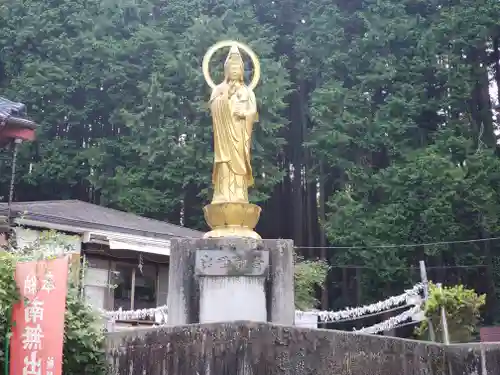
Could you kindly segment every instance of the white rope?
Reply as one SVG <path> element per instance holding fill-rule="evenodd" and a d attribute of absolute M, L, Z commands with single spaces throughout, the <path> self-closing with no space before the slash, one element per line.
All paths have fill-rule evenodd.
<path fill-rule="evenodd" d="M 348 308 L 338 311 L 324 311 L 310 312 L 318 315 L 320 321 L 328 323 L 333 322 L 337 322 L 360 319 L 366 315 L 374 315 L 385 312 L 396 307 L 404 305 L 415 305 L 420 303 L 419 293 L 423 290 L 423 284 L 419 283 L 412 288 L 397 296 L 393 296 L 383 301 L 380 301 L 369 305 L 353 308 Z M 299 314 L 304 312 L 298 311 Z"/>
<path fill-rule="evenodd" d="M 116 311 L 106 311 L 102 310 L 100 311 L 105 318 L 111 321 L 122 320 L 122 321 L 131 320 L 140 320 L 150 318 L 154 318 L 155 320 L 166 321 L 167 315 L 167 306 L 163 305 L 155 308 L 132 310 L 124 310 L 120 309 Z"/>
<path fill-rule="evenodd" d="M 369 327 L 364 328 L 355 331 L 358 332 L 373 334 L 384 331 L 388 331 L 393 329 L 410 319 L 417 321 L 421 321 L 422 317 L 420 306 L 415 306 L 410 309 L 400 314 L 390 318 L 384 321 Z"/>
<path fill-rule="evenodd" d="M 397 296 L 392 296 L 385 300 L 368 305 L 354 308 L 348 308 L 338 311 L 296 311 L 296 316 L 317 316 L 321 322 L 337 322 L 355 320 L 368 316 L 376 315 L 407 306 L 420 306 L 421 302 L 419 294 L 423 289 L 423 284 L 419 283 L 412 288 Z M 110 321 L 123 320 L 121 321 L 132 320 L 139 320 L 149 318 L 154 318 L 157 323 L 167 321 L 167 306 L 163 305 L 155 308 L 134 310 L 126 310 L 108 311 L 100 310 L 101 314 Z"/>

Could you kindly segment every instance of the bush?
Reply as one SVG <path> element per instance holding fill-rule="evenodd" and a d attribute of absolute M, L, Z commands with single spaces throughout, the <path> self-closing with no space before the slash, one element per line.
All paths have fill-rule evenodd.
<path fill-rule="evenodd" d="M 79 296 L 76 288 L 72 287 L 68 292 L 65 317 L 65 326 L 63 350 L 63 374 L 68 375 L 84 374 L 101 375 L 106 375 L 107 366 L 105 348 L 105 340 L 101 320 L 91 308 Z"/>
<path fill-rule="evenodd" d="M 10 313 L 12 306 L 19 298 L 19 296 L 14 279 L 14 274 L 15 266 L 17 262 L 17 258 L 13 255 L 0 249 L 0 365 L 3 370 L 5 363 L 5 347 L 7 335 L 10 330 Z"/>
<path fill-rule="evenodd" d="M 87 373 L 94 375 L 105 375 L 107 367 L 105 352 L 105 342 L 102 324 L 99 318 L 84 301 L 80 300 L 78 289 L 75 285 L 69 284 L 66 306 L 63 352 L 63 374 L 68 375 L 79 375 Z M 10 330 L 11 307 L 19 300 L 19 294 L 14 279 L 15 266 L 20 259 L 26 259 L 27 250 L 17 251 L 12 250 L 8 252 L 0 250 L 0 365 L 3 370 L 5 362 L 5 347 L 7 334 Z M 42 251 L 31 249 L 30 259 L 43 258 Z"/>
<path fill-rule="evenodd" d="M 442 341 L 441 307 L 445 307 L 450 342 L 470 342 L 479 322 L 480 316 L 480 309 L 485 303 L 485 295 L 479 295 L 473 290 L 464 288 L 463 284 L 451 287 L 444 287 L 440 290 L 435 284 L 429 283 L 429 298 L 424 307 L 425 316 L 431 321 L 435 331 L 437 341 Z M 428 325 L 427 321 L 423 321 L 417 329 L 417 335 L 420 337 L 428 337 Z"/>
<path fill-rule="evenodd" d="M 297 255 L 295 260 L 294 281 L 295 303 L 296 308 L 303 311 L 309 310 L 317 306 L 318 302 L 315 296 L 317 288 L 322 288 L 329 269 L 328 263 L 320 260 L 305 260 Z"/>

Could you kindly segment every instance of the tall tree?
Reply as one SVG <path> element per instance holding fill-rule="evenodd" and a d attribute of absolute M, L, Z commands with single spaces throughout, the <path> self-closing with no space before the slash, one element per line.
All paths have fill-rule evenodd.
<path fill-rule="evenodd" d="M 329 294 L 323 294 L 324 307 L 353 303 L 398 291 L 402 283 L 416 282 L 417 273 L 407 269 L 423 258 L 439 271 L 429 271 L 432 278 L 450 282 L 466 282 L 489 294 L 487 306 L 494 308 L 500 274 L 498 270 L 500 245 L 494 242 L 408 247 L 403 244 L 482 239 L 499 235 L 499 167 L 496 132 L 498 124 L 491 112 L 490 84 L 500 83 L 498 1 L 343 0 L 281 1 L 122 0 L 84 1 L 31 0 L 0 5 L 0 89 L 8 96 L 28 103 L 33 118 L 42 125 L 37 142 L 21 149 L 16 200 L 77 198 L 203 229 L 202 207 L 210 198 L 211 148 L 211 124 L 206 104 L 209 92 L 200 71 L 202 55 L 211 44 L 223 38 L 235 38 L 251 45 L 262 59 L 263 81 L 256 91 L 261 117 L 254 136 L 253 155 L 257 185 L 251 199 L 264 207 L 258 231 L 266 238 L 292 237 L 299 247 L 321 246 L 321 251 L 302 249 L 307 257 L 321 256 L 343 271 L 332 268 L 328 281 Z M 1 154 L 0 196 L 8 196 L 9 154 Z M 220 79 L 223 54 L 218 54 L 211 68 L 214 76 Z M 353 249 L 326 249 L 326 244 L 365 247 Z M 484 268 L 465 269 L 471 263 L 487 264 Z M 494 311 L 486 317 L 493 321 Z"/>

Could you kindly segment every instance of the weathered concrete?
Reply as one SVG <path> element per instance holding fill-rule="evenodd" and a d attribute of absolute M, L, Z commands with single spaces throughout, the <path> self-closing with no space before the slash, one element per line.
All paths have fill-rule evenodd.
<path fill-rule="evenodd" d="M 500 343 L 472 343 L 468 344 L 454 344 L 446 346 L 446 359 L 449 365 L 450 374 L 457 375 L 457 374 L 478 375 L 489 375 L 500 374 Z"/>
<path fill-rule="evenodd" d="M 381 336 L 359 334 L 348 332 L 280 326 L 266 323 L 236 322 L 159 328 L 148 328 L 108 334 L 108 352 L 111 365 L 110 374 L 151 375 L 207 375 L 211 374 L 282 375 L 325 375 L 329 374 L 360 375 L 499 375 L 500 344 L 468 345 L 454 345 L 450 346 Z M 482 361 L 481 348 L 485 354 Z"/>
<path fill-rule="evenodd" d="M 270 269 L 267 293 L 268 311 L 268 321 L 273 323 L 287 325 L 293 325 L 295 317 L 294 278 L 294 248 L 292 240 L 264 240 L 261 245 L 263 249 L 270 251 Z"/>
<path fill-rule="evenodd" d="M 228 277 L 215 276 L 206 276 L 200 278 L 199 282 L 200 286 L 200 323 L 229 322 L 227 321 L 245 320 L 257 322 L 267 322 L 266 296 L 263 277 L 232 276 Z"/>
<path fill-rule="evenodd" d="M 168 309 L 169 313 L 168 325 L 176 325 L 203 322 L 244 320 L 263 321 L 293 325 L 295 315 L 293 285 L 293 242 L 285 240 L 260 240 L 237 238 L 222 238 L 220 239 L 176 239 L 171 241 L 170 271 L 169 278 Z M 214 256 L 207 255 L 212 252 Z"/>
<path fill-rule="evenodd" d="M 196 250 L 195 276 L 197 276 L 200 288 L 200 323 L 229 322 L 227 321 L 244 320 L 259 322 L 267 322 L 266 296 L 264 284 L 269 266 L 269 251 L 264 251 L 253 248 L 238 249 L 234 245 L 222 250 Z"/>
<path fill-rule="evenodd" d="M 171 241 L 171 252 L 169 262 L 169 280 L 167 300 L 168 314 L 168 320 L 170 325 L 182 325 L 199 322 L 199 288 L 194 276 L 195 256 L 196 247 L 192 244 L 197 240 L 187 239 L 176 239 Z"/>

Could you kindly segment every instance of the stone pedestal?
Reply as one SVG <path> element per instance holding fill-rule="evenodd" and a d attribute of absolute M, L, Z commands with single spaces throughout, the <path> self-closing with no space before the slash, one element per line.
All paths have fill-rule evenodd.
<path fill-rule="evenodd" d="M 238 238 L 210 238 L 208 239 L 173 239 L 171 245 L 168 303 L 168 325 L 176 325 L 194 323 L 207 323 L 243 320 L 259 322 L 271 322 L 293 326 L 295 310 L 294 303 L 293 280 L 294 271 L 293 262 L 293 242 L 289 240 L 262 240 Z"/>
<path fill-rule="evenodd" d="M 205 323 L 224 322 L 242 320 L 258 322 L 267 322 L 267 313 L 264 280 L 259 278 L 250 278 L 242 276 L 243 277 L 202 277 L 199 279 L 200 283 L 200 308 L 199 323 Z"/>

